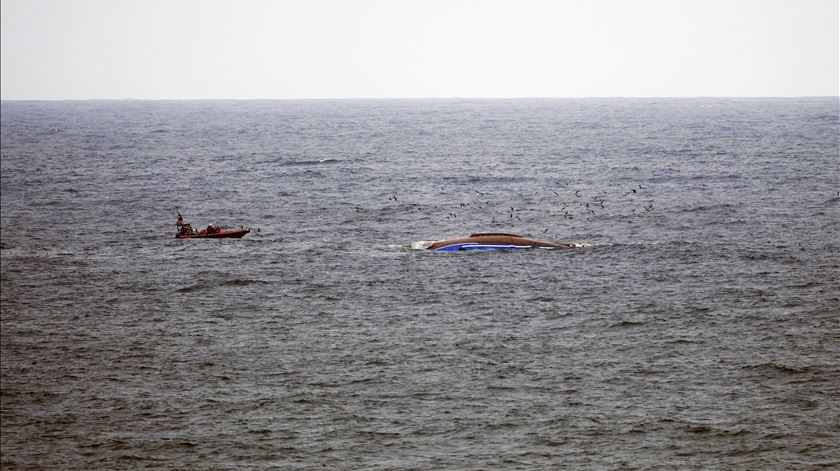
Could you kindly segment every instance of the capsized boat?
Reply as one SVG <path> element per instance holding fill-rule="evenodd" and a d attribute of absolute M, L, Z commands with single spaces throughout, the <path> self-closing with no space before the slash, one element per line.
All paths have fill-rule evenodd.
<path fill-rule="evenodd" d="M 210 224 L 205 229 L 199 230 L 194 229 L 189 223 L 184 223 L 181 215 L 179 212 L 176 224 L 178 231 L 175 235 L 175 239 L 188 238 L 241 238 L 251 231 L 243 226 L 239 228 L 229 229 L 224 228 Z"/>
<path fill-rule="evenodd" d="M 591 247 L 588 243 L 549 242 L 526 238 L 520 235 L 504 233 L 476 233 L 468 236 L 452 239 L 433 241 L 417 241 L 403 246 L 414 249 L 422 249 L 438 251 L 467 251 L 490 250 L 505 250 L 539 248 L 544 249 L 562 249 Z"/>

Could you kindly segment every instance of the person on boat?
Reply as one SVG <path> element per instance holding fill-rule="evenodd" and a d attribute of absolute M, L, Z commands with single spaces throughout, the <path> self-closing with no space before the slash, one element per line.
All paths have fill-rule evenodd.
<path fill-rule="evenodd" d="M 178 211 L 176 225 L 179 235 L 190 235 L 194 234 L 194 230 L 190 223 L 184 223 L 182 215 Z"/>
<path fill-rule="evenodd" d="M 209 224 L 207 227 L 206 232 L 208 234 L 213 234 L 217 231 L 216 230 L 212 225 L 213 224 Z"/>
<path fill-rule="evenodd" d="M 177 215 L 176 226 L 178 229 L 178 234 L 181 235 L 186 235 L 188 234 L 187 227 L 187 226 L 189 226 L 184 224 L 182 215 L 178 211 Z"/>

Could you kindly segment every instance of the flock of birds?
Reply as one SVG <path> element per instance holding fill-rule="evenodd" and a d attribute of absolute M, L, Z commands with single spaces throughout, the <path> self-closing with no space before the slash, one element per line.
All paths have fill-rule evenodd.
<path fill-rule="evenodd" d="M 524 203 L 518 207 L 509 205 L 507 198 L 504 204 L 490 192 L 475 188 L 469 189 L 469 198 L 449 205 L 424 205 L 416 203 L 407 203 L 408 197 L 398 197 L 395 193 L 388 196 L 389 203 L 399 205 L 413 211 L 427 211 L 431 217 L 442 217 L 444 221 L 457 222 L 469 227 L 487 227 L 489 218 L 489 226 L 500 228 L 544 223 L 546 217 L 554 221 L 591 220 L 601 216 L 618 214 L 627 216 L 640 215 L 655 211 L 655 201 L 651 191 L 641 184 L 618 184 L 615 190 L 591 193 L 587 193 L 583 190 L 571 188 L 571 182 L 563 182 L 565 189 L 534 192 L 526 197 Z M 442 186 L 437 193 L 450 196 Z M 548 233 L 551 228 L 546 228 L 542 233 Z"/>

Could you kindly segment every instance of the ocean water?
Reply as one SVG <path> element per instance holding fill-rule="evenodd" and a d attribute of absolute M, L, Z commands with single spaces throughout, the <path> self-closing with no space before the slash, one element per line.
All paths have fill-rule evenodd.
<path fill-rule="evenodd" d="M 792 99 L 693 99 L 2 102 L 0 189 L 2 200 L 1 367 L 2 469 L 302 469 L 440 470 L 465 469 L 804 469 L 840 467 L 840 105 L 836 97 Z M 404 249 L 401 244 L 489 231 L 592 244 L 583 250 L 441 253 Z M 242 240 L 174 240 L 176 207 L 194 227 L 214 223 L 255 229 Z"/>

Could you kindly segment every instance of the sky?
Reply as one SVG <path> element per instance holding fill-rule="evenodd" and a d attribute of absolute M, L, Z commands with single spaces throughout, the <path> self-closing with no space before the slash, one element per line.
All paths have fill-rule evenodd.
<path fill-rule="evenodd" d="M 43 99 L 289 99 L 318 98 L 527 97 L 834 96 L 840 95 L 840 0 L 353 0 L 0 0 L 0 97 L 4 100 Z"/>

